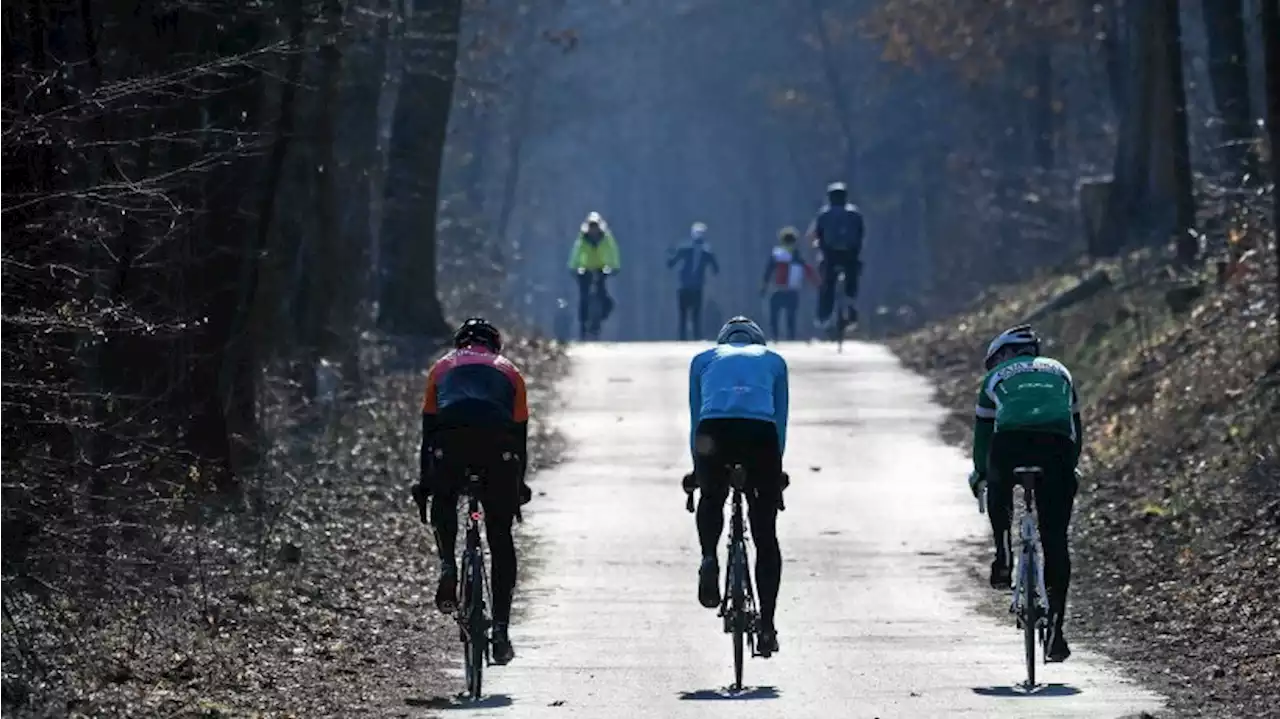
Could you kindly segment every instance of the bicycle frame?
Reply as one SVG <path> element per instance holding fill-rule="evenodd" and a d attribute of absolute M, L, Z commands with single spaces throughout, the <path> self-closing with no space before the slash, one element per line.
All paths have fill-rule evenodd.
<path fill-rule="evenodd" d="M 1019 533 L 1020 551 L 1014 573 L 1013 597 L 1009 612 L 1015 614 L 1017 626 L 1027 634 L 1027 688 L 1035 687 L 1033 634 L 1043 647 L 1047 628 L 1048 610 L 1048 597 L 1045 584 L 1042 549 L 1038 535 L 1038 525 L 1034 497 L 1037 483 L 1044 471 L 1039 467 L 1017 467 L 1013 471 L 1018 484 L 1022 486 L 1023 512 L 1020 520 Z M 1034 621 L 1028 624 L 1026 616 L 1034 616 Z M 1010 545 L 1006 536 L 1006 549 Z"/>

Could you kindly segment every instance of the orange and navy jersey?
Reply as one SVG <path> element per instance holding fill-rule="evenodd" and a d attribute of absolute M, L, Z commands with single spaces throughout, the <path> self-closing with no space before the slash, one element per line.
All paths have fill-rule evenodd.
<path fill-rule="evenodd" d="M 442 424 L 478 425 L 524 423 L 529 419 L 525 381 L 517 367 L 506 358 L 478 345 L 452 350 L 434 364 L 428 374 L 422 410 L 424 415 L 436 416 Z"/>

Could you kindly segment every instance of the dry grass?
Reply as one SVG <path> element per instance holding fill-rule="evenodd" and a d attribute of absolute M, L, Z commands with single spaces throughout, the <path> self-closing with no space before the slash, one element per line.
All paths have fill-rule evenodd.
<path fill-rule="evenodd" d="M 1135 670 L 1173 698 L 1179 716 L 1256 717 L 1275 711 L 1280 670 L 1280 620 L 1273 611 L 1280 589 L 1280 329 L 1276 325 L 1273 253 L 1222 289 L 1199 277 L 1209 289 L 1188 311 L 1175 315 L 1165 303 L 1165 292 L 1188 281 L 1169 275 L 1159 257 L 1138 254 L 1106 265 L 1116 287 L 1036 323 L 1038 331 L 1049 339 L 1045 352 L 1064 361 L 1076 376 L 1086 405 L 1085 481 L 1078 499 L 1074 523 L 1073 625 L 1114 656 L 1131 661 Z M 983 347 L 994 333 L 1018 320 L 1085 274 L 1071 273 L 993 290 L 967 312 L 892 342 L 905 361 L 938 380 L 940 400 L 955 411 L 946 431 L 951 440 L 969 442 L 971 408 Z"/>

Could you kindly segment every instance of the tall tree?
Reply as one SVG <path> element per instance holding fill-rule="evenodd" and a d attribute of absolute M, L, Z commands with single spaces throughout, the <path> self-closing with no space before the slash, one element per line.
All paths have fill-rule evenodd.
<path fill-rule="evenodd" d="M 1280 321 L 1280 0 L 1261 0 L 1260 23 L 1264 45 L 1267 97 L 1267 123 L 1269 139 L 1273 209 L 1273 241 L 1277 258 L 1276 282 L 1277 298 L 1277 320 Z"/>
<path fill-rule="evenodd" d="M 405 71 L 393 120 L 383 241 L 386 252 L 380 270 L 386 275 L 381 287 L 379 325 L 392 333 L 413 336 L 443 336 L 450 330 L 440 301 L 437 277 L 437 224 L 441 174 L 455 82 L 462 9 L 462 0 L 414 0 L 407 22 Z"/>
<path fill-rule="evenodd" d="M 1227 173 L 1241 179 L 1256 172 L 1254 155 L 1251 151 L 1254 134 L 1250 99 L 1245 26 L 1241 0 L 1201 0 L 1201 8 L 1205 24 L 1208 49 L 1208 66 L 1214 99 L 1220 118 L 1222 148 L 1221 155 L 1225 161 Z"/>

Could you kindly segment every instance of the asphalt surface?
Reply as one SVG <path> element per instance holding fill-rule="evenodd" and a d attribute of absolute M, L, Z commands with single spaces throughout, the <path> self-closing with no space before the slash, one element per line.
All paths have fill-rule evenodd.
<path fill-rule="evenodd" d="M 701 344 L 578 345 L 556 422 L 571 443 L 569 461 L 537 477 L 537 486 L 547 492 L 528 507 L 525 540 L 533 544 L 517 596 L 519 617 L 512 631 L 518 654 L 514 664 L 489 670 L 484 701 L 450 707 L 452 713 L 537 719 L 543 717 L 1118 717 L 1161 708 L 1161 698 L 1123 679 L 1112 665 L 1077 644 L 1070 662 L 1038 668 L 1044 688 L 1030 696 L 1017 687 L 1023 676 L 1021 635 L 1011 621 L 978 613 L 976 606 L 988 590 L 966 573 L 968 556 L 961 543 L 987 529 L 965 485 L 966 460 L 936 437 L 942 410 L 930 403 L 930 388 L 879 346 L 853 343 L 840 356 L 830 344 L 778 346 L 790 364 L 791 420 L 786 466 L 793 480 L 779 525 L 784 565 L 777 621 L 782 651 L 769 660 L 749 659 L 741 695 L 726 691 L 732 679 L 731 645 L 714 614 L 696 603 L 697 542 L 693 516 L 686 512 L 678 480 L 688 468 L 687 363 Z"/>

